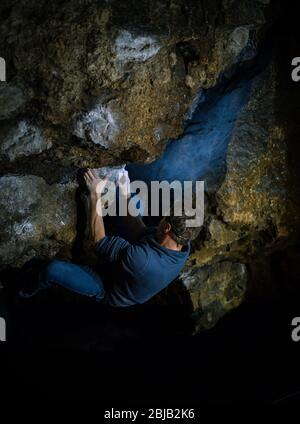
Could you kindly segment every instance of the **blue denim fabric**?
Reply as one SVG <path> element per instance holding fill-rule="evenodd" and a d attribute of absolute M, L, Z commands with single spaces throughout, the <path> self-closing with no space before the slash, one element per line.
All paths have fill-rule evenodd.
<path fill-rule="evenodd" d="M 67 289 L 82 295 L 93 297 L 97 300 L 103 300 L 105 296 L 105 291 L 101 277 L 88 266 L 81 266 L 67 262 L 58 260 L 54 260 L 49 263 L 40 274 L 39 279 L 39 283 L 37 291 L 49 288 L 56 284 L 61 286 Z"/>

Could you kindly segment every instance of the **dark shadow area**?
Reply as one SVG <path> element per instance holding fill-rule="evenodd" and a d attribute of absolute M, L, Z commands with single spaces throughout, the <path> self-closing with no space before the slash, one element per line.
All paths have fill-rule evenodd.
<path fill-rule="evenodd" d="M 180 333 L 184 320 L 179 309 L 146 305 L 125 310 L 108 310 L 90 302 L 62 301 L 61 292 L 59 296 L 19 305 L 17 309 L 6 310 L 9 339 L 0 345 L 2 362 L 1 385 L 7 400 L 18 400 L 39 402 L 58 401 L 79 403 L 92 402 L 102 405 L 154 405 L 170 403 L 174 405 L 198 405 L 206 403 L 251 403 L 262 402 L 270 403 L 295 399 L 295 394 L 300 388 L 299 370 L 297 365 L 300 352 L 300 344 L 291 340 L 291 319 L 299 313 L 298 301 L 287 296 L 277 303 L 265 302 L 247 302 L 221 320 L 214 329 L 193 337 Z"/>
<path fill-rule="evenodd" d="M 299 289 L 295 286 L 298 276 L 295 266 L 290 268 L 290 273 L 285 273 L 285 266 L 290 266 L 288 253 L 284 259 L 274 255 L 272 262 L 272 283 L 281 289 L 281 296 L 268 299 L 252 298 L 227 315 L 212 329 L 193 337 L 189 336 L 190 323 L 186 309 L 175 301 L 160 305 L 150 302 L 146 304 L 124 309 L 104 307 L 88 299 L 74 295 L 62 289 L 53 289 L 29 300 L 16 303 L 12 288 L 1 293 L 0 315 L 7 319 L 7 342 L 0 344 L 2 366 L 1 377 L 2 401 L 31 403 L 33 398 L 37 404 L 60 402 L 77 404 L 94 403 L 101 407 L 113 407 L 133 405 L 169 405 L 173 406 L 236 403 L 288 403 L 297 401 L 300 382 L 298 362 L 300 351 L 300 342 L 291 341 L 292 319 L 299 314 Z M 14 278 L 17 285 L 24 276 L 21 271 L 14 270 Z"/>

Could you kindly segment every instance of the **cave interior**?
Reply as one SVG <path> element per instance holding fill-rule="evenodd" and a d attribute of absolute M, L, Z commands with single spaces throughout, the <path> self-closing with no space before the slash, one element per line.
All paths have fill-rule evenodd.
<path fill-rule="evenodd" d="M 0 55 L 6 57 L 8 80 L 0 83 L 0 144 L 1 227 L 0 311 L 7 323 L 8 343 L 0 345 L 3 364 L 7 363 L 3 381 L 7 398 L 32 398 L 79 402 L 97 402 L 101 384 L 104 388 L 103 402 L 119 399 L 125 403 L 171 399 L 178 402 L 276 402 L 299 390 L 299 372 L 294 369 L 300 349 L 290 341 L 290 324 L 293 317 L 299 315 L 299 211 L 299 124 L 300 88 L 290 78 L 290 59 L 299 55 L 299 38 L 296 15 L 292 2 L 274 1 L 162 1 L 121 2 L 113 1 L 87 2 L 22 0 L 19 6 L 7 0 L 0 7 L 1 36 Z M 205 218 L 200 238 L 193 243 L 191 257 L 182 275 L 165 291 L 146 304 L 118 310 L 102 307 L 58 288 L 28 301 L 20 301 L 15 295 L 18 288 L 39 269 L 40 263 L 56 257 L 83 263 L 86 259 L 83 242 L 86 218 L 82 202 L 82 170 L 88 167 L 98 168 L 124 164 L 133 181 L 205 181 Z M 62 216 L 56 219 L 55 206 L 63 210 Z M 147 216 L 145 223 L 152 224 L 158 221 Z M 37 23 L 36 32 L 32 30 L 32 23 Z M 67 217 L 66 225 L 58 224 Z"/>

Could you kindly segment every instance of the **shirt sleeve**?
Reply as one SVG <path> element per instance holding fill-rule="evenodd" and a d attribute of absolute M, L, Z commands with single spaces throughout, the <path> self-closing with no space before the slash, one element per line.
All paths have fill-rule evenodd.
<path fill-rule="evenodd" d="M 132 245 L 129 242 L 123 238 L 118 236 L 105 236 L 98 242 L 96 244 L 95 248 L 96 252 L 109 261 L 112 262 L 118 261 L 121 257 L 122 253 Z"/>

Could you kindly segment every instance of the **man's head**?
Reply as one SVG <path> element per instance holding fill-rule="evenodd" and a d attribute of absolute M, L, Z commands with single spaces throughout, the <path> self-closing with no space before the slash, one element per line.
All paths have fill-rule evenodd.
<path fill-rule="evenodd" d="M 187 221 L 192 218 L 186 216 L 183 212 L 182 216 L 175 216 L 173 210 L 171 210 L 170 215 L 163 218 L 160 222 L 158 229 L 158 234 L 160 239 L 162 240 L 169 237 L 173 240 L 179 245 L 183 245 L 187 243 L 187 241 L 195 239 L 199 235 L 201 227 L 187 227 Z"/>

